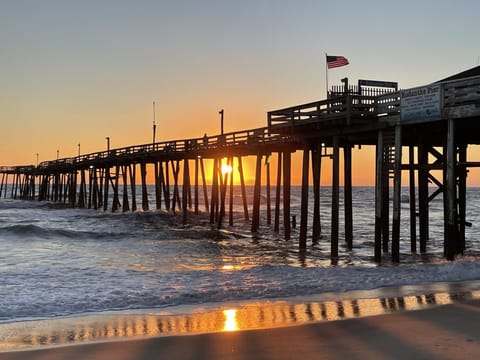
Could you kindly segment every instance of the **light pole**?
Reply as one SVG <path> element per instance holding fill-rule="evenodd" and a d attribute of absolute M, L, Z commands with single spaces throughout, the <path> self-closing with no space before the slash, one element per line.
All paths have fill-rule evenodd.
<path fill-rule="evenodd" d="M 224 109 L 221 109 L 219 112 L 219 113 L 221 116 L 221 135 L 225 134 L 224 133 Z"/>
<path fill-rule="evenodd" d="M 153 137 L 153 145 L 155 145 L 156 126 L 155 119 L 155 101 L 153 101 L 153 123 L 152 127 Z"/>
<path fill-rule="evenodd" d="M 81 150 L 81 146 L 79 142 L 78 144 L 78 156 L 80 159 Z"/>
<path fill-rule="evenodd" d="M 59 151 L 57 148 L 57 162 L 59 159 Z"/>
<path fill-rule="evenodd" d="M 108 136 L 106 137 L 107 145 L 107 156 L 109 155 L 110 151 L 110 137 Z"/>
<path fill-rule="evenodd" d="M 36 156 L 36 165 L 38 168 L 39 162 L 39 154 L 37 151 Z"/>

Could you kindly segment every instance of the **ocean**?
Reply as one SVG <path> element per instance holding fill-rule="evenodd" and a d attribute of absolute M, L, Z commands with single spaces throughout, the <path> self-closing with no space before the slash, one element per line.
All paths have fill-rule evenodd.
<path fill-rule="evenodd" d="M 480 240 L 477 229 L 480 224 L 480 188 L 469 188 L 467 192 L 467 220 L 474 225 L 467 229 L 467 251 L 453 263 L 443 259 L 443 208 L 441 196 L 431 202 L 430 237 L 427 247 L 428 255 L 410 254 L 408 190 L 404 189 L 402 199 L 401 264 L 392 264 L 387 253 L 380 265 L 373 262 L 374 228 L 374 187 L 353 187 L 354 238 L 352 251 L 343 244 L 342 225 L 340 229 L 339 261 L 334 266 L 330 260 L 330 189 L 325 187 L 321 196 L 322 237 L 317 245 L 309 241 L 305 253 L 298 250 L 298 227 L 293 229 L 291 241 L 284 241 L 281 230 L 277 235 L 266 223 L 265 198 L 262 203 L 260 231 L 252 236 L 249 224 L 245 221 L 239 189 L 235 189 L 234 226 L 228 226 L 228 217 L 222 230 L 210 225 L 208 214 L 190 215 L 190 224 L 182 225 L 181 211 L 174 214 L 155 210 L 126 213 L 72 208 L 59 203 L 0 199 L 0 339 L 6 344 L 14 338 L 25 345 L 39 344 L 41 340 L 32 341 L 32 326 L 54 321 L 77 323 L 91 316 L 135 316 L 160 315 L 164 316 L 196 314 L 212 309 L 241 304 L 264 303 L 273 304 L 293 298 L 303 299 L 324 294 L 339 301 L 356 291 L 373 291 L 381 288 L 419 286 L 480 280 Z M 292 187 L 292 214 L 300 218 L 300 187 Z M 149 187 L 151 209 L 153 202 L 153 188 Z M 23 347 L 11 344 L 2 350 Z M 254 190 L 248 187 L 248 197 Z"/>

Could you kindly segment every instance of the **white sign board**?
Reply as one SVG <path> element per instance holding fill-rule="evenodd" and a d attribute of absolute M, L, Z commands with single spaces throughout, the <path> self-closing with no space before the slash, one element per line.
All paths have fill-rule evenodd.
<path fill-rule="evenodd" d="M 402 121 L 441 118 L 441 85 L 432 85 L 430 86 L 426 86 L 404 90 L 401 91 L 400 116 Z"/>

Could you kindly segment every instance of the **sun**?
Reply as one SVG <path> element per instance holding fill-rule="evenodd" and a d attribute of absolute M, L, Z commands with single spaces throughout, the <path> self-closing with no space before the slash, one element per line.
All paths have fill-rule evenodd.
<path fill-rule="evenodd" d="M 223 175 L 227 175 L 231 173 L 232 171 L 232 166 L 228 164 L 222 164 L 221 168 L 221 172 Z"/>

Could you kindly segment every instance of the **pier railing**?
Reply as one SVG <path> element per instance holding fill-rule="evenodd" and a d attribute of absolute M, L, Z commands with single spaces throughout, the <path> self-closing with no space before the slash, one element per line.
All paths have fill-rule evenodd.
<path fill-rule="evenodd" d="M 350 94 L 331 98 L 326 100 L 318 101 L 272 111 L 268 112 L 268 128 L 273 128 L 302 125 L 312 122 L 328 124 L 333 121 L 335 126 L 342 125 L 338 122 L 343 122 L 348 125 L 351 121 L 355 122 L 372 119 L 376 119 L 376 96 L 369 96 Z"/>
<path fill-rule="evenodd" d="M 263 127 L 249 130 L 232 132 L 213 136 L 207 136 L 196 138 L 150 143 L 126 147 L 118 148 L 71 157 L 48 161 L 41 162 L 38 166 L 39 169 L 45 169 L 55 167 L 62 167 L 83 164 L 87 165 L 104 161 L 114 160 L 119 161 L 126 159 L 130 160 L 133 158 L 140 160 L 144 157 L 155 156 L 187 156 L 191 153 L 199 154 L 218 149 L 243 146 L 248 146 L 254 144 L 275 144 L 286 140 L 285 136 L 275 135 L 270 134 L 267 127 Z M 15 171 L 16 167 L 2 167 L 0 172 L 6 172 L 7 168 Z"/>

